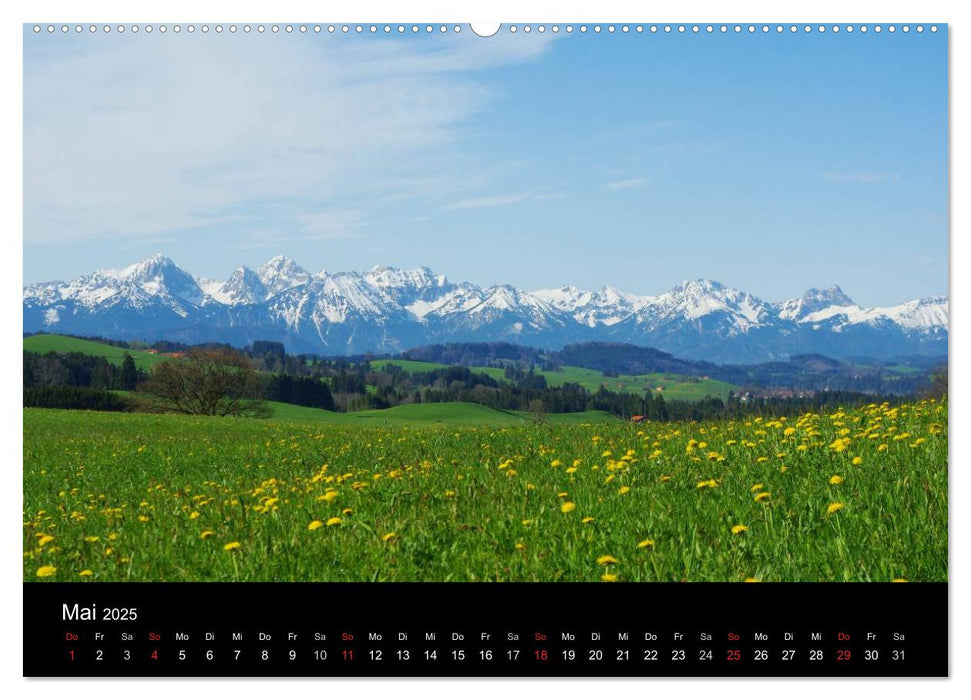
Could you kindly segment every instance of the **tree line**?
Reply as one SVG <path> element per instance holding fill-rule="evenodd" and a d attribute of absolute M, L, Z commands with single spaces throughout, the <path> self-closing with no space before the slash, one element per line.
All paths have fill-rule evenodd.
<path fill-rule="evenodd" d="M 250 346 L 245 352 L 226 346 L 189 347 L 181 357 L 160 361 L 150 373 L 138 368 L 128 353 L 118 367 L 103 358 L 74 353 L 24 353 L 24 405 L 107 410 L 165 410 L 191 414 L 268 416 L 267 400 L 337 411 L 352 411 L 418 403 L 468 402 L 504 410 L 530 411 L 534 414 L 603 411 L 622 418 L 640 416 L 652 420 L 700 420 L 761 415 L 795 414 L 831 406 L 899 400 L 893 396 L 844 391 L 824 391 L 785 397 L 711 397 L 696 401 L 665 400 L 660 394 L 612 392 L 603 386 L 593 393 L 577 383 L 549 386 L 544 375 L 512 365 L 505 367 L 502 380 L 467 367 L 452 366 L 411 373 L 392 363 L 376 369 L 369 363 L 286 355 L 281 344 L 269 342 Z M 119 390 L 133 392 L 127 400 L 111 392 Z M 268 371 L 270 365 L 283 371 Z"/>
<path fill-rule="evenodd" d="M 139 402 L 117 395 L 117 391 L 135 392 L 160 399 L 174 411 L 188 413 L 234 413 L 242 403 L 253 413 L 256 401 L 276 401 L 334 411 L 334 403 L 328 384 L 312 377 L 257 373 L 253 363 L 243 354 L 226 346 L 187 350 L 186 357 L 160 362 L 151 373 L 137 367 L 131 355 L 126 352 L 120 365 L 115 365 L 105 358 L 75 352 L 23 353 L 24 406 L 121 411 L 139 409 Z"/>

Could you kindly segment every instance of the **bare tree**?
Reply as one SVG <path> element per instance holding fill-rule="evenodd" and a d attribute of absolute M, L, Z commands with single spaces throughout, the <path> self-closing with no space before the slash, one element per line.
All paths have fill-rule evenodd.
<path fill-rule="evenodd" d="M 258 376 L 248 358 L 232 348 L 215 348 L 197 348 L 190 350 L 180 357 L 164 361 L 153 368 L 150 379 L 138 388 L 142 391 L 156 397 L 168 408 L 180 413 L 198 415 L 265 415 L 265 407 L 258 400 L 260 384 Z"/>

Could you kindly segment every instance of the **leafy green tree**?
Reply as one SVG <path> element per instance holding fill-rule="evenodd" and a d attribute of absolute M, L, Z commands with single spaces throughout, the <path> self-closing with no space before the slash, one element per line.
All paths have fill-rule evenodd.
<path fill-rule="evenodd" d="M 134 360 L 130 354 L 126 352 L 122 362 L 119 383 L 121 389 L 128 390 L 134 390 L 138 382 L 138 372 Z"/>

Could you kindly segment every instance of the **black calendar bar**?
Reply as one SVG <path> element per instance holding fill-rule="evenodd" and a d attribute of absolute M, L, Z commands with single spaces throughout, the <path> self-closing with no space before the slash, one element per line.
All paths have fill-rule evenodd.
<path fill-rule="evenodd" d="M 29 676 L 695 676 L 947 676 L 948 584 L 622 584 L 280 584 L 64 584 L 24 583 L 24 675 Z"/>

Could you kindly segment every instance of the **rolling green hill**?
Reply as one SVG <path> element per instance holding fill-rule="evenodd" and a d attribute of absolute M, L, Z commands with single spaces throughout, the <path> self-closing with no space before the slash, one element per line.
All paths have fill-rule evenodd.
<path fill-rule="evenodd" d="M 591 392 L 595 392 L 603 385 L 610 391 L 642 395 L 646 389 L 672 400 L 696 401 L 709 396 L 725 399 L 735 386 L 729 383 L 704 377 L 695 377 L 671 373 L 658 373 L 639 375 L 623 375 L 616 377 L 605 377 L 601 371 L 568 366 L 555 371 L 537 370 L 537 374 L 544 376 L 549 386 L 556 387 L 568 383 L 578 384 Z M 448 367 L 444 364 L 411 360 L 373 360 L 370 364 L 373 369 L 379 370 L 388 365 L 394 365 L 409 373 L 427 372 Z M 470 371 L 486 374 L 500 382 L 505 381 L 504 369 L 488 367 L 470 367 Z"/>
<path fill-rule="evenodd" d="M 115 365 L 121 365 L 123 358 L 126 353 L 130 354 L 134 360 L 137 367 L 148 370 L 154 365 L 165 360 L 166 356 L 138 350 L 130 350 L 100 342 L 53 334 L 41 334 L 23 338 L 23 350 L 43 354 L 50 352 L 66 353 L 74 352 L 97 357 L 103 357 Z"/>
<path fill-rule="evenodd" d="M 549 372 L 537 372 L 545 376 L 548 386 L 560 386 L 567 383 L 576 383 L 595 393 L 603 384 L 609 391 L 642 394 L 646 390 L 663 395 L 665 399 L 695 401 L 709 396 L 725 399 L 734 386 L 726 382 L 702 377 L 694 377 L 670 373 L 656 373 L 640 375 L 620 375 L 616 377 L 605 377 L 601 371 L 566 366 L 557 371 Z"/>
<path fill-rule="evenodd" d="M 387 409 L 361 411 L 350 413 L 338 413 L 274 402 L 268 402 L 272 412 L 272 420 L 291 421 L 324 422 L 356 425 L 393 423 L 408 424 L 441 424 L 498 426 L 509 425 L 522 425 L 532 420 L 532 416 L 526 412 L 499 410 L 476 404 L 459 402 L 443 403 L 408 404 Z M 554 424 L 578 424 L 614 422 L 619 420 L 600 410 L 572 414 L 551 414 L 544 417 L 547 422 Z"/>

